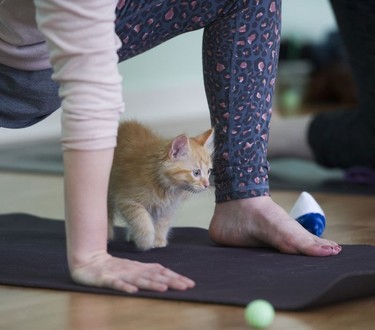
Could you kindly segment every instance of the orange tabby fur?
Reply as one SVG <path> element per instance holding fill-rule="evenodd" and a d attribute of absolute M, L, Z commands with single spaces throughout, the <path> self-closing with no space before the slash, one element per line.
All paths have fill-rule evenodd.
<path fill-rule="evenodd" d="M 163 247 L 167 245 L 167 238 L 176 206 L 191 193 L 198 193 L 208 189 L 210 170 L 212 166 L 211 158 L 213 151 L 213 130 L 211 129 L 196 137 L 190 138 L 183 134 L 173 139 L 165 139 L 155 134 L 149 129 L 137 122 L 127 120 L 120 125 L 110 180 L 108 204 L 109 218 L 109 237 L 113 239 L 113 225 L 114 219 L 117 215 L 127 223 L 128 231 L 128 239 L 134 241 L 137 247 L 142 250 L 146 250 L 156 247 Z"/>

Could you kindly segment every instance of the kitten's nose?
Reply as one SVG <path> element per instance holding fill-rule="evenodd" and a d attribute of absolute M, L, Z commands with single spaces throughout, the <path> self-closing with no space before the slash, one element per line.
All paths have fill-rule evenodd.
<path fill-rule="evenodd" d="M 209 186 L 210 185 L 208 180 L 204 180 L 202 184 L 203 184 L 203 185 L 206 190 Z"/>

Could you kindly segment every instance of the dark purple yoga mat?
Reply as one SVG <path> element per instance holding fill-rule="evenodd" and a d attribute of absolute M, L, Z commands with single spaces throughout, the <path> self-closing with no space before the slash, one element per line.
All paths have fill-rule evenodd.
<path fill-rule="evenodd" d="M 147 262 L 158 262 L 195 280 L 196 287 L 185 292 L 171 291 L 160 293 L 141 291 L 134 296 L 153 298 L 244 306 L 251 300 L 260 298 L 269 300 L 278 310 L 300 310 L 353 299 L 375 295 L 375 246 L 357 245 L 344 245 L 342 253 L 334 257 L 312 257 L 281 254 L 273 249 L 261 248 L 246 249 L 242 248 L 219 247 L 210 240 L 206 229 L 194 228 L 173 228 L 170 246 L 160 249 L 156 249 L 146 252 L 138 252 L 133 245 L 119 239 L 109 244 L 109 250 L 115 256 Z M 52 221 L 25 214 L 0 215 L 0 284 L 105 294 L 127 295 L 107 289 L 88 287 L 75 284 L 70 279 L 66 261 L 64 223 L 60 221 Z"/>

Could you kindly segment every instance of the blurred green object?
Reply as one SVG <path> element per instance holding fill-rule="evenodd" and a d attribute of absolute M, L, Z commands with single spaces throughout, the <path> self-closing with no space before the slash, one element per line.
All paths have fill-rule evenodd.
<path fill-rule="evenodd" d="M 284 90 L 281 96 L 281 104 L 287 115 L 292 114 L 294 114 L 301 104 L 301 96 L 299 92 L 295 89 L 293 88 L 289 88 L 285 90 Z"/>

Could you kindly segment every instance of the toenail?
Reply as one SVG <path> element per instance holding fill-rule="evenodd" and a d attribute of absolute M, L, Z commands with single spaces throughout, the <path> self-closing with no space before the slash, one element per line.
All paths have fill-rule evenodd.
<path fill-rule="evenodd" d="M 341 251 L 342 249 L 343 248 L 339 245 L 338 245 L 333 248 L 337 251 Z"/>
<path fill-rule="evenodd" d="M 327 250 L 332 249 L 333 249 L 333 247 L 329 245 L 323 245 L 320 247 Z"/>

